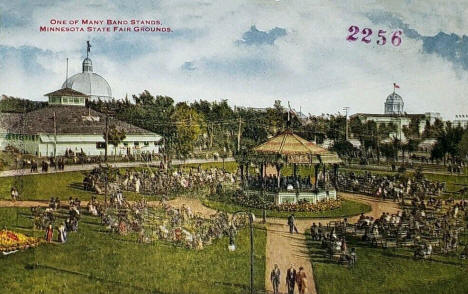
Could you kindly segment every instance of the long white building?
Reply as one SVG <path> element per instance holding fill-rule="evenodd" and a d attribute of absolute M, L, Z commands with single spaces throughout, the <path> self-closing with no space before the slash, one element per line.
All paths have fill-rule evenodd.
<path fill-rule="evenodd" d="M 105 141 L 104 134 L 106 127 L 106 115 L 87 108 L 83 104 L 79 105 L 81 100 L 85 95 L 70 89 L 62 89 L 49 94 L 49 106 L 44 108 L 26 113 L 2 113 L 0 117 L 0 149 L 4 150 L 9 145 L 16 148 L 22 152 L 40 156 L 64 155 L 67 149 L 76 152 L 83 152 L 88 155 L 105 155 Z M 108 125 L 124 131 L 127 137 L 117 146 L 109 145 L 108 153 L 117 155 L 134 154 L 142 152 L 158 153 L 162 136 L 113 118 L 109 118 Z M 67 101 L 62 103 L 58 101 Z"/>

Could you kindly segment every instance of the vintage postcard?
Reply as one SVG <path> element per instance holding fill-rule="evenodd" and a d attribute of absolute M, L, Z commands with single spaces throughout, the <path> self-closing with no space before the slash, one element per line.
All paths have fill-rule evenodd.
<path fill-rule="evenodd" d="M 176 294 L 361 294 L 365 293 L 468 294 L 468 99 L 468 0 L 443 1 L 381 0 L 366 1 L 232 0 L 147 0 L 143 1 L 79 0 L 0 1 L 0 293 L 147 293 Z"/>

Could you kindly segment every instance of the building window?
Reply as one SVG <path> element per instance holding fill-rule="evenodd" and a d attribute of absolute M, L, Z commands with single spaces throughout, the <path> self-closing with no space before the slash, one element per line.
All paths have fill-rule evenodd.
<path fill-rule="evenodd" d="M 125 146 L 128 146 L 128 142 L 123 142 L 124 147 Z"/>
<path fill-rule="evenodd" d="M 74 102 L 75 104 L 79 104 L 80 103 L 79 98 L 74 98 Z"/>
<path fill-rule="evenodd" d="M 145 141 L 144 144 L 145 146 L 149 146 L 149 142 L 147 141 Z"/>
<path fill-rule="evenodd" d="M 63 103 L 67 104 L 68 102 L 68 98 L 67 97 L 63 97 L 62 99 Z"/>
<path fill-rule="evenodd" d="M 135 141 L 134 144 L 135 146 L 139 146 L 139 142 L 137 141 Z"/>
<path fill-rule="evenodd" d="M 96 144 L 96 148 L 99 149 L 105 149 L 106 145 L 105 142 L 97 142 Z"/>

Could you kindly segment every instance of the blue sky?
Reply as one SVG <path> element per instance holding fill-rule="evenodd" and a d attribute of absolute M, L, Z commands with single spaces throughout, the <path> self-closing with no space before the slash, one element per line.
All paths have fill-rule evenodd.
<path fill-rule="evenodd" d="M 404 99 L 406 110 L 411 113 L 431 111 L 440 112 L 449 120 L 456 114 L 468 113 L 466 99 L 468 72 L 467 1 L 457 1 L 441 4 L 436 1 L 315 1 L 268 0 L 204 1 L 138 1 L 136 5 L 126 1 L 1 1 L 0 6 L 0 93 L 37 100 L 44 99 L 43 94 L 60 87 L 65 77 L 65 59 L 69 58 L 70 74 L 81 71 L 81 62 L 86 53 L 85 42 L 90 39 L 92 45 L 91 56 L 95 71 L 108 80 L 117 99 L 146 89 L 155 94 L 172 96 L 176 101 L 211 100 L 227 99 L 234 105 L 263 107 L 272 105 L 276 98 L 312 114 L 339 112 L 345 105 L 351 107 L 351 112 L 370 112 L 381 113 L 386 96 L 392 91 L 393 81 L 401 86 L 399 92 Z M 51 18 L 67 19 L 160 19 L 173 33 L 69 33 L 39 32 L 39 26 L 47 24 Z M 372 29 L 371 43 L 345 41 L 351 25 Z M 402 44 L 397 47 L 390 44 L 391 33 L 399 29 L 403 31 Z M 376 44 L 376 35 L 379 29 L 387 31 L 388 43 L 382 47 Z"/>

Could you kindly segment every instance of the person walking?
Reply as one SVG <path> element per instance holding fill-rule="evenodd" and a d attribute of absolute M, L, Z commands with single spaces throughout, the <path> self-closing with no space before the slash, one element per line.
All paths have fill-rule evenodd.
<path fill-rule="evenodd" d="M 295 221 L 294 214 L 291 214 L 288 218 L 288 222 L 289 230 L 291 234 L 295 231 L 297 234 L 298 232 L 298 231 L 295 225 Z"/>
<path fill-rule="evenodd" d="M 307 288 L 306 284 L 307 282 L 306 275 L 304 271 L 304 269 L 301 265 L 301 267 L 299 267 L 299 271 L 296 275 L 296 281 L 298 288 L 299 294 L 305 294 L 306 288 Z"/>
<path fill-rule="evenodd" d="M 280 269 L 279 269 L 277 264 L 275 264 L 270 276 L 270 278 L 273 288 L 273 294 L 279 294 L 280 275 Z"/>
<path fill-rule="evenodd" d="M 62 224 L 58 229 L 58 242 L 63 243 L 65 243 L 67 239 L 67 232 L 64 224 Z"/>
<path fill-rule="evenodd" d="M 13 202 L 16 202 L 14 201 L 18 200 L 18 196 L 19 194 L 17 189 L 15 188 L 17 187 L 12 187 L 11 190 L 11 197 Z"/>
<path fill-rule="evenodd" d="M 46 234 L 45 238 L 48 243 L 52 242 L 53 234 L 53 228 L 51 224 L 50 223 L 46 230 Z"/>
<path fill-rule="evenodd" d="M 296 281 L 296 271 L 293 265 L 291 264 L 290 268 L 287 271 L 286 279 L 286 283 L 288 290 L 288 294 L 294 294 L 294 290 Z"/>

